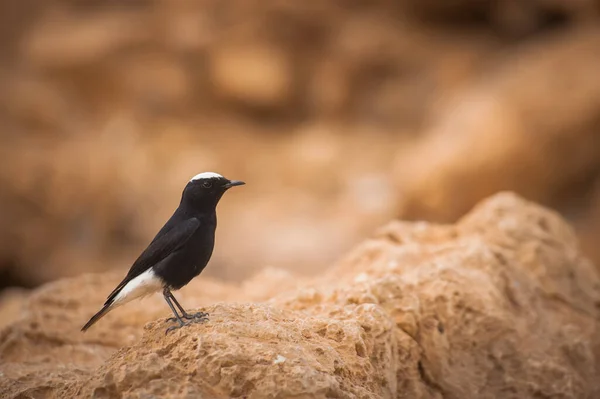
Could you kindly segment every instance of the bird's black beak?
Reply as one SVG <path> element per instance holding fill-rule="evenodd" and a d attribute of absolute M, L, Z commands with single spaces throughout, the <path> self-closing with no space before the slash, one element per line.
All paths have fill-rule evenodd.
<path fill-rule="evenodd" d="M 245 184 L 245 182 L 237 180 L 232 180 L 230 181 L 224 185 L 224 188 L 228 189 L 235 186 L 240 186 Z"/>

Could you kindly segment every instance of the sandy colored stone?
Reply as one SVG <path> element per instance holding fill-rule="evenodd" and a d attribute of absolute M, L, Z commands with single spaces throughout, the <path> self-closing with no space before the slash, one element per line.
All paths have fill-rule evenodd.
<path fill-rule="evenodd" d="M 28 295 L 28 291 L 20 288 L 7 288 L 9 289 L 4 289 L 0 295 L 0 329 L 12 323 L 17 320 L 22 316 L 25 303 L 27 302 Z"/>
<path fill-rule="evenodd" d="M 120 50 L 128 46 L 142 44 L 149 40 L 148 29 L 144 29 L 144 15 L 119 12 L 98 12 L 91 15 L 80 16 L 76 21 L 67 13 L 50 11 L 44 14 L 40 22 L 27 32 L 22 47 L 23 56 L 28 62 L 37 67 L 46 68 L 75 67 L 100 61 L 112 52 Z"/>
<path fill-rule="evenodd" d="M 398 213 L 401 218 L 420 219 L 452 222 L 461 216 L 479 200 L 500 190 L 511 189 L 529 199 L 550 205 L 571 219 L 578 231 L 589 230 L 588 224 L 592 213 L 589 198 L 593 196 L 600 166 L 600 139 L 597 114 L 600 109 L 600 80 L 595 72 L 600 66 L 600 57 L 594 49 L 600 46 L 600 29 L 575 30 L 569 37 L 553 36 L 525 47 L 462 92 L 451 96 L 436 109 L 436 117 L 420 139 L 399 151 L 395 171 L 400 203 Z"/>
<path fill-rule="evenodd" d="M 132 102 L 137 103 L 145 102 L 149 108 L 165 108 L 185 105 L 193 94 L 193 82 L 184 66 L 172 58 L 162 54 L 146 54 L 119 62 L 116 62 L 112 69 L 118 77 L 118 84 L 122 91 L 132 98 Z"/>
<path fill-rule="evenodd" d="M 209 78 L 214 87 L 217 96 L 248 106 L 260 108 L 280 108 L 288 102 L 293 94 L 295 82 L 293 69 L 291 64 L 284 52 L 272 46 L 258 45 L 249 42 L 229 45 L 225 44 L 214 51 L 210 58 L 209 69 Z"/>
<path fill-rule="evenodd" d="M 502 0 L 491 2 L 484 2 L 476 0 L 455 0 L 449 1 L 425 0 L 407 0 L 401 3 L 409 10 L 420 16 L 437 22 L 442 21 L 453 24 L 484 24 L 501 34 L 513 37 L 520 37 L 536 34 L 564 24 L 586 21 L 593 21 L 598 15 L 598 8 L 596 0 L 580 0 L 576 1 L 564 0 L 536 0 L 523 2 L 518 0 Z"/>
<path fill-rule="evenodd" d="M 28 315 L 2 331 L 0 341 L 0 389 L 8 399 L 27 394 L 43 397 L 251 397 L 464 398 L 469 397 L 492 398 L 536 397 L 593 398 L 600 394 L 597 376 L 600 365 L 600 277 L 591 263 L 580 254 L 574 233 L 558 215 L 511 194 L 501 194 L 483 202 L 456 225 L 439 226 L 423 223 L 393 222 L 381 228 L 373 238 L 360 245 L 321 276 L 309 281 L 295 281 L 293 277 L 272 270 L 256 276 L 254 281 L 235 287 L 201 278 L 183 291 L 182 300 L 211 313 L 211 320 L 164 335 L 166 306 L 153 296 L 142 305 L 131 305 L 109 315 L 86 335 L 77 329 L 103 298 L 103 293 L 117 281 L 117 275 L 89 276 L 61 281 L 38 289 L 30 298 Z M 269 298 L 257 295 L 256 285 L 263 285 Z"/>

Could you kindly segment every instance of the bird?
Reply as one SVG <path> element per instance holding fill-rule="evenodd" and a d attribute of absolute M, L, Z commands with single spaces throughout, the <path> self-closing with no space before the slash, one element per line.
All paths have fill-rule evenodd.
<path fill-rule="evenodd" d="M 165 333 L 180 328 L 193 322 L 208 321 L 208 313 L 200 312 L 192 314 L 187 313 L 171 292 L 183 287 L 202 272 L 208 263 L 213 252 L 217 222 L 216 207 L 223 194 L 232 187 L 244 185 L 244 181 L 230 180 L 215 172 L 203 172 L 192 177 L 183 189 L 179 205 L 170 218 L 159 231 L 147 247 L 134 262 L 125 277 L 108 296 L 103 306 L 82 328 L 84 332 L 112 310 L 133 300 L 161 291 L 164 298 L 174 315 L 169 321 L 177 322 L 176 326 L 169 327 Z M 177 313 L 176 306 L 181 314 Z"/>

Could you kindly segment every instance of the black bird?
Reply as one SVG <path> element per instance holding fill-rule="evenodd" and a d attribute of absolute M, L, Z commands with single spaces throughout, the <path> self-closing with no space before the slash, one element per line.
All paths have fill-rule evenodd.
<path fill-rule="evenodd" d="M 208 314 L 203 312 L 188 314 L 174 297 L 171 291 L 180 289 L 201 273 L 209 261 L 213 251 L 217 221 L 216 214 L 216 206 L 222 196 L 229 188 L 246 184 L 241 181 L 229 180 L 216 173 L 206 172 L 194 176 L 187 184 L 183 191 L 179 206 L 171 217 L 133 264 L 126 276 L 108 297 L 102 309 L 97 313 L 83 326 L 82 331 L 87 330 L 111 310 L 133 300 L 161 290 L 166 301 L 175 317 L 168 320 L 178 322 L 178 326 L 168 327 L 167 332 L 188 324 L 181 319 L 205 321 Z M 174 304 L 182 314 L 177 314 Z"/>

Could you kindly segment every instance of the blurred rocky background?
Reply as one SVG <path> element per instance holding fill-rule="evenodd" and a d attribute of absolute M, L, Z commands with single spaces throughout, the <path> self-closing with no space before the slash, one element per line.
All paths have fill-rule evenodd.
<path fill-rule="evenodd" d="M 585 254 L 600 263 L 600 2 L 593 0 L 455 0 L 451 1 L 345 0 L 325 1 L 267 0 L 194 1 L 108 0 L 1 1 L 0 11 L 0 287 L 33 287 L 60 277 L 113 269 L 125 271 L 177 205 L 182 188 L 192 175 L 209 170 L 248 182 L 244 188 L 229 194 L 219 206 L 219 228 L 215 253 L 206 275 L 238 282 L 268 265 L 308 275 L 317 273 L 379 226 L 393 218 L 453 223 L 479 200 L 501 190 L 511 190 L 557 210 L 575 226 Z"/>

